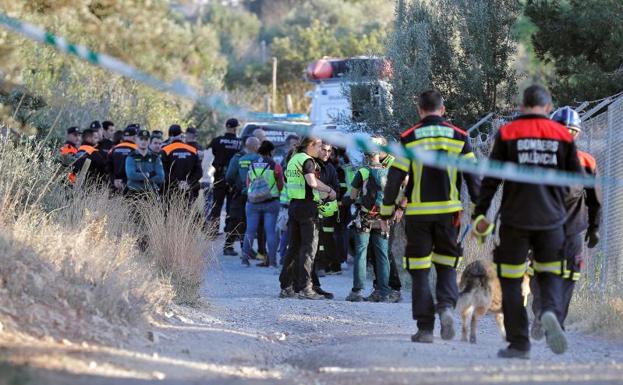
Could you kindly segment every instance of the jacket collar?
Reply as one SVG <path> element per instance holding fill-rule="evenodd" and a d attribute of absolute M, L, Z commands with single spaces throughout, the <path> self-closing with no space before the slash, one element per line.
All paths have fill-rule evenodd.
<path fill-rule="evenodd" d="M 524 114 L 515 118 L 514 120 L 536 119 L 545 119 L 549 120 L 549 117 L 545 115 L 535 114 Z"/>

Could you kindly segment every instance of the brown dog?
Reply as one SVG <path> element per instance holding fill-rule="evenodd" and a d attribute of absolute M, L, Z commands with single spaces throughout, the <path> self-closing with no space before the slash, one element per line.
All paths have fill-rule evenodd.
<path fill-rule="evenodd" d="M 478 260 L 467 265 L 460 278 L 459 287 L 460 292 L 456 307 L 461 315 L 462 321 L 462 340 L 467 342 L 468 326 L 468 320 L 470 324 L 470 332 L 469 341 L 476 344 L 476 333 L 478 320 L 484 316 L 488 310 L 495 314 L 495 319 L 503 339 L 505 339 L 505 335 L 504 320 L 502 310 L 502 296 L 500 283 L 495 269 L 491 263 Z M 526 299 L 530 291 L 529 290 L 529 277 L 525 274 L 522 285 L 522 293 Z"/>

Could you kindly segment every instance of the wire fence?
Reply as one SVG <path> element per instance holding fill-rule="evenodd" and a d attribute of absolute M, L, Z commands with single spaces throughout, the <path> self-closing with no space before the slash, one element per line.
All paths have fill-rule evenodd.
<path fill-rule="evenodd" d="M 594 249 L 584 249 L 585 264 L 583 277 L 580 283 L 581 289 L 600 294 L 602 298 L 607 295 L 623 294 L 623 188 L 612 185 L 605 185 L 600 187 L 603 195 L 602 208 L 603 213 L 600 228 L 601 241 Z M 577 141 L 578 148 L 595 156 L 600 174 L 613 178 L 623 178 L 623 96 L 616 95 L 609 100 L 610 104 L 597 105 L 597 110 L 606 110 L 597 115 L 593 115 L 594 110 L 589 110 L 591 117 L 583 123 L 583 132 Z M 491 150 L 496 132 L 506 121 L 502 119 L 492 121 L 488 127 L 480 127 L 471 136 L 471 143 L 478 158 L 487 157 Z M 476 259 L 491 259 L 493 250 L 498 241 L 497 236 L 489 238 L 486 244 L 478 245 L 475 240 L 466 237 L 464 244 L 464 254 L 467 262 Z M 499 190 L 493 201 L 488 214 L 489 218 L 493 218 L 498 210 L 502 194 Z M 463 229 L 469 222 L 469 218 L 465 216 Z M 464 188 L 463 197 L 468 197 Z M 464 207 L 469 207 L 466 199 Z"/>

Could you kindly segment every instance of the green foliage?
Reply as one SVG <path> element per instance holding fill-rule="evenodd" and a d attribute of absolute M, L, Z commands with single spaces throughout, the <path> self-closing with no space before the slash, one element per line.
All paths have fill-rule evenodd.
<path fill-rule="evenodd" d="M 578 101 L 595 99 L 621 91 L 623 87 L 623 23 L 623 3 L 617 0 L 571 1 L 551 1 L 531 0 L 526 3 L 525 13 L 538 29 L 532 33 L 532 41 L 536 55 L 546 64 L 554 64 L 554 76 L 548 80 L 555 97 L 560 104 L 570 104 Z"/>

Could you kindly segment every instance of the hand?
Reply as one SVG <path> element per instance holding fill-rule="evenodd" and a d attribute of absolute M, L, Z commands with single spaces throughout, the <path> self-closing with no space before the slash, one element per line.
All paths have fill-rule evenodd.
<path fill-rule="evenodd" d="M 598 243 L 600 239 L 600 236 L 598 230 L 594 228 L 589 228 L 586 233 L 585 238 L 586 243 L 587 241 L 587 247 L 590 249 L 594 248 Z"/>
<path fill-rule="evenodd" d="M 393 219 L 395 223 L 400 223 L 401 220 L 404 214 L 404 210 L 399 208 L 395 210 L 394 214 Z"/>
<path fill-rule="evenodd" d="M 113 182 L 115 188 L 119 190 L 123 190 L 124 188 L 123 180 L 121 179 L 115 179 Z"/>
<path fill-rule="evenodd" d="M 390 225 L 388 220 L 381 219 L 380 221 L 381 231 L 384 233 L 389 233 L 390 229 Z"/>

